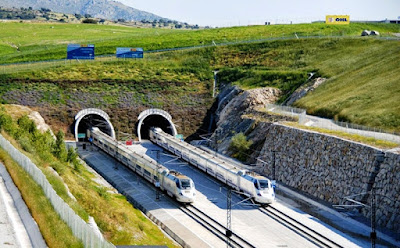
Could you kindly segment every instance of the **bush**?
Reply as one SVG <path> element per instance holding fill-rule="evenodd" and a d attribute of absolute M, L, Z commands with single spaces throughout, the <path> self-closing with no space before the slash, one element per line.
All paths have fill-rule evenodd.
<path fill-rule="evenodd" d="M 59 130 L 56 135 L 56 142 L 54 143 L 53 150 L 53 155 L 59 159 L 63 162 L 67 161 L 67 152 L 64 141 L 64 133 L 60 130 Z"/>
<path fill-rule="evenodd" d="M 28 137 L 23 136 L 18 139 L 18 142 L 25 151 L 31 153 L 35 152 L 35 150 L 33 145 L 29 139 Z"/>
<path fill-rule="evenodd" d="M 246 137 L 243 133 L 239 133 L 232 137 L 230 145 L 228 149 L 232 152 L 232 156 L 242 161 L 245 161 L 249 155 L 248 152 L 253 142 L 250 140 L 248 141 Z"/>
<path fill-rule="evenodd" d="M 73 164 L 77 161 L 78 155 L 76 152 L 76 150 L 72 147 L 71 146 L 68 150 L 67 157 L 67 162 L 73 163 Z"/>
<path fill-rule="evenodd" d="M 83 20 L 82 19 L 82 23 L 91 24 L 97 24 L 98 22 L 98 21 L 94 19 L 87 18 Z"/>

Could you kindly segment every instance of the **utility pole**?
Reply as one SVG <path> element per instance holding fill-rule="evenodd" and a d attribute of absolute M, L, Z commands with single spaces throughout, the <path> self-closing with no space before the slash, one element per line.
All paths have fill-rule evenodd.
<path fill-rule="evenodd" d="M 227 228 L 226 232 L 227 244 L 227 248 L 230 248 L 231 246 L 231 238 L 232 234 L 231 225 L 231 217 L 232 211 L 231 213 L 232 207 L 232 189 L 228 187 L 227 192 Z"/>
<path fill-rule="evenodd" d="M 118 170 L 118 129 L 115 129 L 116 133 L 116 140 L 115 138 L 116 146 L 116 152 L 115 156 L 117 161 L 116 162 L 114 166 L 114 169 L 117 170 Z"/>
<path fill-rule="evenodd" d="M 215 140 L 214 138 L 215 142 L 215 156 L 217 156 L 218 150 L 218 131 L 216 128 L 215 133 Z"/>
<path fill-rule="evenodd" d="M 276 158 L 275 153 L 278 151 L 272 151 L 273 159 L 273 165 L 272 170 L 273 180 L 276 180 L 276 165 L 275 160 Z"/>
<path fill-rule="evenodd" d="M 160 199 L 160 189 L 159 191 L 160 185 L 159 179 L 157 176 L 156 189 L 156 200 L 159 201 Z M 157 168 L 159 168 L 160 154 L 160 150 L 156 150 L 156 156 Z"/>
<path fill-rule="evenodd" d="M 376 202 L 375 193 L 375 189 L 374 186 L 371 190 L 371 231 L 370 235 L 371 243 L 371 248 L 375 248 L 376 244 L 377 235 L 376 232 Z"/>

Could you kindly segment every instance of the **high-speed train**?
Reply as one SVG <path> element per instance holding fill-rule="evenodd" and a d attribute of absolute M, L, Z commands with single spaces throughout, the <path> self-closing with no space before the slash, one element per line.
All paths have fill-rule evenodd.
<path fill-rule="evenodd" d="M 150 140 L 160 146 L 214 177 L 224 183 L 241 192 L 248 197 L 261 204 L 271 204 L 275 199 L 275 194 L 273 186 L 269 179 L 253 172 L 236 167 L 230 163 L 207 152 L 178 139 L 164 132 L 160 128 L 154 127 L 150 129 Z"/>
<path fill-rule="evenodd" d="M 94 126 L 93 128 L 87 130 L 87 137 L 97 146 L 104 151 L 118 160 L 133 171 L 140 175 L 160 189 L 166 191 L 171 197 L 175 197 L 177 201 L 184 203 L 194 203 L 196 192 L 194 183 L 192 179 L 176 171 L 169 171 L 167 168 L 148 158 L 128 149 L 124 144 L 117 144 L 117 141 Z"/>

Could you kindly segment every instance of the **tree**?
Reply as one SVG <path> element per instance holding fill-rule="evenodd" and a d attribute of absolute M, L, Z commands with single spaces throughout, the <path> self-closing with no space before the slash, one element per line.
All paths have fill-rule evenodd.
<path fill-rule="evenodd" d="M 54 143 L 53 150 L 53 155 L 59 159 L 64 162 L 65 161 L 67 160 L 67 151 L 65 146 L 64 139 L 65 135 L 64 135 L 63 131 L 59 130 L 56 135 L 56 142 Z"/>
<path fill-rule="evenodd" d="M 248 141 L 245 135 L 242 132 L 237 134 L 232 137 L 231 142 L 229 146 L 229 150 L 232 152 L 232 156 L 242 161 L 244 161 L 246 160 L 248 156 L 248 152 L 253 142 L 250 140 Z"/>
<path fill-rule="evenodd" d="M 67 162 L 73 163 L 73 164 L 77 162 L 78 154 L 77 154 L 75 149 L 72 147 L 71 146 L 68 150 L 67 157 Z"/>

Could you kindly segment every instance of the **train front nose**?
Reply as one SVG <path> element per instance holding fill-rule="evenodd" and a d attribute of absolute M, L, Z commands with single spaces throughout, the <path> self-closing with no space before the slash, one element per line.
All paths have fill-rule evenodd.
<path fill-rule="evenodd" d="M 181 192 L 179 194 L 179 201 L 189 203 L 193 203 L 195 199 L 196 194 L 194 190 L 181 190 Z"/>

